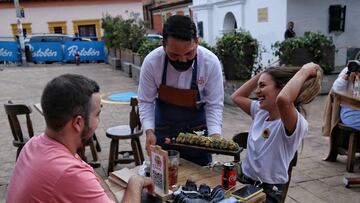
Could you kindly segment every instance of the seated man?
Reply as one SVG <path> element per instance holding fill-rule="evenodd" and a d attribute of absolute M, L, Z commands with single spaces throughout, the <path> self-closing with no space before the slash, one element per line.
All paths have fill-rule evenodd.
<path fill-rule="evenodd" d="M 333 84 L 333 90 L 338 91 L 348 91 L 352 92 L 353 90 L 355 79 L 360 77 L 360 72 L 357 70 L 349 71 L 348 67 L 345 67 L 340 73 L 338 77 Z M 358 130 L 360 131 L 360 111 L 354 109 L 345 105 L 341 105 L 340 114 L 340 118 L 343 123 L 348 126 Z"/>
<path fill-rule="evenodd" d="M 101 178 L 97 176 L 93 169 L 76 154 L 78 148 L 85 144 L 92 136 L 99 123 L 99 117 L 101 109 L 101 101 L 98 84 L 94 81 L 83 76 L 79 75 L 66 74 L 55 78 L 47 84 L 42 94 L 41 103 L 46 123 L 46 129 L 44 133 L 29 140 L 22 150 L 16 164 L 9 182 L 7 197 L 6 202 L 100 202 L 113 202 L 114 197 L 104 183 Z M 124 196 L 123 202 L 140 202 L 142 188 L 147 187 L 152 191 L 154 186 L 149 179 L 135 176 L 130 179 L 127 191 Z"/>

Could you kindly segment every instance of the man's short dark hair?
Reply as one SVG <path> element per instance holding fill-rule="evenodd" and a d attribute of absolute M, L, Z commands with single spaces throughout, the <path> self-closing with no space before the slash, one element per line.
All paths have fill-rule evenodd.
<path fill-rule="evenodd" d="M 41 104 L 47 127 L 57 132 L 61 130 L 65 126 L 67 122 L 75 116 L 80 115 L 84 117 L 85 122 L 85 126 L 88 126 L 90 109 L 91 107 L 91 99 L 93 94 L 99 92 L 100 89 L 97 83 L 93 80 L 81 75 L 71 74 L 66 74 L 57 77 L 50 81 L 46 86 L 43 92 L 41 99 Z"/>
<path fill-rule="evenodd" d="M 165 41 L 170 37 L 186 41 L 191 41 L 192 39 L 196 39 L 197 36 L 197 32 L 195 24 L 190 17 L 186 16 L 178 15 L 173 15 L 168 18 L 163 27 L 163 40 Z"/>

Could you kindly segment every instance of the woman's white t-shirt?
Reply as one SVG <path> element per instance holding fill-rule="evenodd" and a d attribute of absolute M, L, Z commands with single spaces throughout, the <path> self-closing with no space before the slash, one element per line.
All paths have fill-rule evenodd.
<path fill-rule="evenodd" d="M 244 174 L 254 180 L 260 180 L 266 183 L 273 184 L 285 184 L 288 180 L 288 167 L 303 138 L 308 131 L 308 123 L 303 116 L 298 112 L 298 116 L 296 128 L 292 135 L 288 136 L 281 119 L 279 119 L 272 121 L 268 121 L 269 115 L 268 111 L 260 109 L 258 101 L 253 101 L 251 105 L 251 115 L 253 120 L 250 128 L 247 146 L 246 158 L 242 162 L 242 170 Z"/>

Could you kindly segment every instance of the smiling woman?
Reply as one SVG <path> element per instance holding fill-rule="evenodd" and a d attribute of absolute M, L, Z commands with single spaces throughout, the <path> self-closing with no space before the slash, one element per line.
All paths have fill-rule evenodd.
<path fill-rule="evenodd" d="M 283 190 L 289 182 L 289 178 L 288 171 L 290 163 L 294 156 L 303 138 L 307 133 L 308 129 L 308 124 L 301 112 L 301 106 L 308 103 L 313 100 L 320 90 L 322 72 L 319 66 L 313 63 L 307 63 L 300 70 L 296 69 L 282 68 L 270 68 L 255 76 L 248 81 L 237 90 L 231 97 L 235 104 L 252 117 L 253 120 L 249 131 L 249 136 L 247 146 L 247 154 L 241 166 L 241 172 L 238 177 L 241 182 L 251 184 L 259 180 L 265 183 L 261 185 L 269 200 L 273 202 L 284 202 Z M 259 101 L 250 100 L 249 96 L 254 89 Z"/>

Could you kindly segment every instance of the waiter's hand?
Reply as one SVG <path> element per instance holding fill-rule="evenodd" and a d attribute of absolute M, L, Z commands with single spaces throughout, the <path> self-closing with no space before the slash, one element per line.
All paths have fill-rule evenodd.
<path fill-rule="evenodd" d="M 216 138 L 220 138 L 221 136 L 222 135 L 216 133 L 214 134 L 209 135 L 209 137 Z"/>
<path fill-rule="evenodd" d="M 145 147 L 148 154 L 149 156 L 150 154 L 150 145 L 155 145 L 156 143 L 156 137 L 153 130 L 152 129 L 148 129 L 148 131 L 147 129 L 145 133 L 146 135 L 146 145 Z"/>

